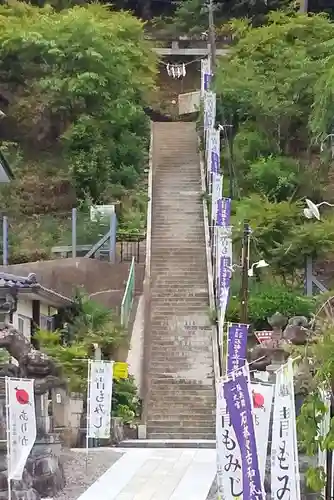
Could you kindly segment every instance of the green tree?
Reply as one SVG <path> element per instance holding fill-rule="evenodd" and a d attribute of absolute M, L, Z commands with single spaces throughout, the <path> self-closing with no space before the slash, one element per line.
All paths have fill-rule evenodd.
<path fill-rule="evenodd" d="M 283 201 L 278 203 L 270 202 L 265 196 L 253 195 L 237 203 L 233 224 L 236 229 L 234 236 L 236 243 L 242 238 L 242 221 L 248 219 L 251 223 L 252 233 L 251 237 L 253 241 L 254 260 L 258 260 L 258 255 L 266 259 L 274 273 L 284 279 L 285 283 L 298 282 L 304 270 L 306 257 L 311 256 L 315 259 L 320 259 L 329 255 L 334 246 L 334 223 L 333 216 L 324 219 L 322 223 L 316 224 L 312 221 L 305 221 L 302 210 L 303 206 L 300 202 Z"/>
<path fill-rule="evenodd" d="M 229 58 L 220 58 L 216 86 L 228 111 L 238 116 L 239 123 L 251 119 L 255 121 L 259 130 L 275 141 L 280 152 L 285 154 L 293 151 L 296 143 L 300 149 L 308 147 L 309 141 L 308 124 L 311 110 L 314 102 L 317 82 L 323 74 L 325 62 L 332 52 L 330 40 L 332 40 L 334 32 L 334 25 L 323 15 L 308 16 L 304 15 L 289 15 L 279 12 L 269 14 L 268 24 L 254 29 L 247 23 L 231 23 L 230 28 L 235 31 L 236 43 Z"/>
<path fill-rule="evenodd" d="M 117 361 L 117 351 L 119 347 L 126 347 L 128 343 L 127 334 L 121 326 L 117 318 L 111 310 L 95 302 L 83 293 L 78 293 L 75 302 L 74 308 L 68 312 L 68 322 L 63 330 L 52 332 L 39 330 L 35 336 L 41 350 L 47 353 L 57 364 L 61 369 L 69 390 L 84 394 L 87 388 L 87 360 L 93 358 L 93 344 L 97 344 L 101 348 L 102 354 L 102 359 L 112 359 Z M 114 380 L 113 401 L 112 411 L 114 416 L 120 416 L 125 423 L 131 423 L 139 413 L 139 402 L 133 376 L 125 380 Z"/>
<path fill-rule="evenodd" d="M 88 196 L 94 201 L 100 201 L 107 193 L 110 185 L 119 183 L 127 187 L 134 186 L 142 170 L 147 157 L 149 131 L 148 124 L 143 108 L 154 83 L 156 58 L 149 44 L 143 37 L 143 24 L 126 12 L 112 12 L 109 8 L 94 4 L 55 12 L 49 5 L 41 9 L 26 4 L 14 3 L 0 8 L 0 81 L 12 96 L 8 101 L 6 113 L 10 122 L 14 124 L 21 140 L 40 149 L 56 144 L 60 145 L 67 160 L 80 198 Z"/>

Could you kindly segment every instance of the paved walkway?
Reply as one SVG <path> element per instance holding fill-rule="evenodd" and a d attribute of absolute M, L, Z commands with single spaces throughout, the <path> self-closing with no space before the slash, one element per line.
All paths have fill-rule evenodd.
<path fill-rule="evenodd" d="M 84 493 L 77 500 L 206 500 L 208 494 L 215 477 L 216 469 L 216 450 L 210 449 L 123 449 L 126 453 L 97 481 Z"/>

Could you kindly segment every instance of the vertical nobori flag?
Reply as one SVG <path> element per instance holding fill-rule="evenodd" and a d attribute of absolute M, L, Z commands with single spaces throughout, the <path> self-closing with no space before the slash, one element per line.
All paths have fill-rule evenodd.
<path fill-rule="evenodd" d="M 208 148 L 209 146 L 208 155 L 208 164 L 209 170 L 213 175 L 213 173 L 220 174 L 220 131 L 216 129 L 211 129 L 209 139 Z"/>
<path fill-rule="evenodd" d="M 220 173 L 220 131 L 215 129 L 209 129 L 208 134 L 207 166 L 208 184 L 210 186 L 212 181 L 212 194 L 211 213 L 211 217 L 212 225 L 216 218 L 217 206 L 217 202 L 222 196 L 222 183 L 223 179 Z"/>
<path fill-rule="evenodd" d="M 264 482 L 266 465 L 269 433 L 269 429 L 274 387 L 271 385 L 266 385 L 259 383 L 252 383 L 251 385 L 252 393 L 253 409 L 258 455 L 260 472 L 262 481 Z"/>
<path fill-rule="evenodd" d="M 260 472 L 256 439 L 254 422 L 251 389 L 247 364 L 245 367 L 230 374 L 224 384 L 224 394 L 228 411 L 235 434 L 236 439 L 240 449 L 241 459 L 242 481 L 242 500 L 265 500 L 265 494 Z"/>
<path fill-rule="evenodd" d="M 230 282 L 232 271 L 231 267 L 232 263 L 232 248 L 231 227 L 216 227 L 217 240 L 216 269 L 216 287 L 218 298 L 219 318 L 220 330 L 220 335 L 219 342 L 222 343 L 222 327 L 224 323 L 229 294 Z"/>
<path fill-rule="evenodd" d="M 241 459 L 240 450 L 226 405 L 226 401 L 224 395 L 224 381 L 220 380 L 217 385 L 216 418 L 216 439 L 218 492 L 223 500 L 234 500 L 242 498 L 242 494 Z"/>
<path fill-rule="evenodd" d="M 325 389 L 320 389 L 319 391 L 321 400 L 322 400 L 326 409 L 326 413 L 324 414 L 322 419 L 319 425 L 319 436 L 322 440 L 326 437 L 330 429 L 331 415 L 330 417 L 331 405 L 331 392 Z M 327 471 L 327 451 L 325 448 L 323 451 L 319 445 L 318 456 L 318 467 L 322 467 L 325 474 Z M 325 487 L 322 493 L 325 499 Z M 332 477 L 332 484 L 334 481 L 334 477 Z"/>
<path fill-rule="evenodd" d="M 217 207 L 217 203 L 220 198 L 221 200 L 222 194 L 222 176 L 218 173 L 213 172 L 211 175 L 212 175 L 212 187 L 211 208 L 211 217 L 212 225 L 214 225 L 215 217 L 216 219 Z"/>
<path fill-rule="evenodd" d="M 205 91 L 208 91 L 210 86 L 211 76 L 211 69 L 210 58 L 203 58 L 205 59 L 201 59 L 201 96 L 203 96 Z"/>
<path fill-rule="evenodd" d="M 21 480 L 26 462 L 36 439 L 37 430 L 36 429 L 36 420 L 34 394 L 34 380 L 30 379 L 20 379 L 6 378 L 7 429 L 8 476 L 8 480 Z"/>
<path fill-rule="evenodd" d="M 204 127 L 205 135 L 210 128 L 214 128 L 216 119 L 216 94 L 213 92 L 209 91 L 205 91 L 204 96 Z"/>
<path fill-rule="evenodd" d="M 113 377 L 113 361 L 95 361 L 89 360 L 88 375 L 87 410 L 87 437 L 89 438 L 102 439 L 110 437 L 111 429 L 111 411 L 112 399 Z"/>
<path fill-rule="evenodd" d="M 218 226 L 225 227 L 230 225 L 231 207 L 231 199 L 229 198 L 222 198 L 217 201 L 217 203 L 216 224 Z"/>
<path fill-rule="evenodd" d="M 299 482 L 299 467 L 298 456 L 296 456 L 295 442 L 296 422 L 294 405 L 293 372 L 292 363 L 288 362 L 279 369 L 276 374 L 275 395 L 273 417 L 272 439 L 271 460 L 271 498 L 274 500 L 300 500 L 300 490 L 297 481 Z"/>
<path fill-rule="evenodd" d="M 245 324 L 234 324 L 230 323 L 228 327 L 227 346 L 226 369 L 227 374 L 231 372 L 239 369 L 244 366 L 246 361 L 247 347 L 248 331 L 249 325 Z"/>

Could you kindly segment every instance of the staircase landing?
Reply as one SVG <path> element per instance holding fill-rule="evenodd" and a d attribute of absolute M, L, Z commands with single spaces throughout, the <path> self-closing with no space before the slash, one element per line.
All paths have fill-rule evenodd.
<path fill-rule="evenodd" d="M 132 449 L 127 451 L 112 467 L 77 500 L 137 500 L 206 500 L 215 477 L 216 471 L 216 450 L 198 449 Z"/>

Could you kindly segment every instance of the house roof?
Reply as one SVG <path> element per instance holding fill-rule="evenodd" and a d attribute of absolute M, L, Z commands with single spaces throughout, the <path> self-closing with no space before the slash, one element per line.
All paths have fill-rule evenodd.
<path fill-rule="evenodd" d="M 3 182 L 7 182 L 13 179 L 14 177 L 13 173 L 10 167 L 8 162 L 0 150 L 0 183 Z"/>
<path fill-rule="evenodd" d="M 68 306 L 73 304 L 73 300 L 43 286 L 38 282 L 35 274 L 31 273 L 26 277 L 19 276 L 12 274 L 4 272 L 0 272 L 0 288 L 15 288 L 19 294 L 28 293 L 32 293 L 37 295 L 47 301 L 50 305 L 54 305 L 56 307 L 61 307 Z"/>
<path fill-rule="evenodd" d="M 29 288 L 36 287 L 37 283 L 37 279 L 34 273 L 29 274 L 28 277 L 24 277 L 18 276 L 8 273 L 0 272 L 0 287 L 8 287 L 25 288 Z"/>

